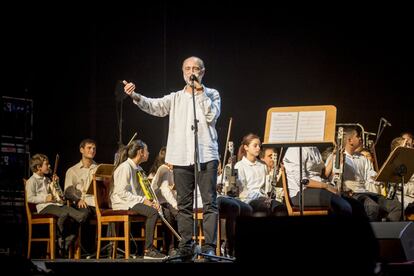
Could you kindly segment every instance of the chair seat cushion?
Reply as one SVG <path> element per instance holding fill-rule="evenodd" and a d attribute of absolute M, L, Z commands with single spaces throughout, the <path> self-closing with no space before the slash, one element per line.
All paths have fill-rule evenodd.
<path fill-rule="evenodd" d="M 329 207 L 323 206 L 307 206 L 303 209 L 306 211 L 324 211 L 329 209 Z M 300 210 L 299 206 L 292 206 L 292 210 L 296 212 L 296 211 L 299 212 Z"/>
<path fill-rule="evenodd" d="M 139 216 L 138 215 L 135 211 L 131 210 L 119 210 L 107 209 L 103 209 L 105 210 L 101 210 L 101 215 L 104 216 L 112 216 L 127 215 L 131 216 L 135 215 Z"/>
<path fill-rule="evenodd" d="M 32 219 L 50 218 L 57 218 L 57 216 L 52 214 L 38 214 L 36 213 L 31 215 Z"/>

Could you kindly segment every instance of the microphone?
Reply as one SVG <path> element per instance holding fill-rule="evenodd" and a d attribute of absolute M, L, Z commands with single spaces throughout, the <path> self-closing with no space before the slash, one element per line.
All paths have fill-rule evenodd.
<path fill-rule="evenodd" d="M 189 81 L 194 81 L 199 82 L 198 77 L 194 74 L 192 74 L 189 79 L 191 80 Z"/>
<path fill-rule="evenodd" d="M 390 122 L 383 117 L 381 117 L 381 119 L 384 123 L 385 125 L 391 127 L 392 126 Z"/>

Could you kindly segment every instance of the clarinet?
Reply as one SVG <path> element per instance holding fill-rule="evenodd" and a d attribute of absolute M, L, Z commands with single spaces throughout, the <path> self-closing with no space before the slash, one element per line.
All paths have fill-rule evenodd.
<path fill-rule="evenodd" d="M 341 194 L 343 191 L 343 179 L 342 177 L 344 168 L 343 165 L 344 159 L 343 152 L 344 142 L 343 144 L 344 136 L 343 128 L 339 126 L 338 131 L 336 143 L 337 148 L 334 158 L 335 156 L 333 167 L 333 182 Z"/>

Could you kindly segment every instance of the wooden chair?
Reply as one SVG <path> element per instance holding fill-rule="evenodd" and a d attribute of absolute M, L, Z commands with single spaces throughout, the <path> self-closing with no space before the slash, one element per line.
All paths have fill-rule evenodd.
<path fill-rule="evenodd" d="M 300 216 L 300 210 L 299 206 L 294 206 L 289 195 L 289 193 L 287 179 L 286 173 L 284 168 L 283 166 L 281 167 L 282 173 L 282 180 L 283 190 L 284 194 L 285 204 L 287 208 L 289 216 Z M 304 207 L 303 211 L 303 215 L 328 215 L 329 209 L 328 207 Z"/>
<path fill-rule="evenodd" d="M 100 259 L 101 241 L 114 241 L 114 248 L 112 258 L 116 257 L 117 241 L 123 241 L 125 245 L 125 259 L 129 259 L 130 255 L 130 222 L 145 222 L 146 218 L 143 216 L 137 214 L 133 211 L 129 210 L 114 210 L 110 208 L 109 199 L 110 186 L 114 165 L 110 164 L 100 164 L 97 168 L 95 174 L 93 174 L 93 186 L 95 198 L 96 215 L 97 223 L 97 247 L 96 258 Z M 107 237 L 102 237 L 102 225 L 107 225 L 110 223 L 116 223 L 114 224 L 122 223 L 124 230 L 123 236 L 119 236 L 115 232 L 115 236 Z"/>
<path fill-rule="evenodd" d="M 38 214 L 36 208 L 36 204 L 28 202 L 27 198 L 26 189 L 26 179 L 23 179 L 24 186 L 25 190 L 24 192 L 25 196 L 25 205 L 28 224 L 28 245 L 27 258 L 31 258 L 31 248 L 32 242 L 47 242 L 47 253 L 50 259 L 55 259 L 56 253 L 56 224 L 58 217 L 54 215 L 50 214 Z M 49 237 L 33 238 L 33 225 L 48 225 L 49 229 Z M 81 254 L 80 237 L 80 226 L 79 229 L 79 234 L 75 242 L 75 245 L 70 247 L 69 252 L 69 258 L 80 259 Z M 69 207 L 69 202 L 67 202 L 67 203 Z"/>
<path fill-rule="evenodd" d="M 27 258 L 30 259 L 31 257 L 31 250 L 32 242 L 47 242 L 47 249 L 48 257 L 53 260 L 55 257 L 56 250 L 55 246 L 56 236 L 56 226 L 57 218 L 55 215 L 47 214 L 38 214 L 36 210 L 36 204 L 30 203 L 28 202 L 26 190 L 26 179 L 23 179 L 24 185 L 25 191 L 24 189 L 25 199 L 25 206 L 27 218 L 28 232 L 28 239 Z M 46 237 L 33 238 L 33 225 L 47 225 L 49 228 L 49 235 Z"/>
<path fill-rule="evenodd" d="M 200 208 L 194 211 L 197 211 L 197 216 L 198 230 L 198 235 L 197 237 L 200 248 L 201 247 L 205 239 L 203 231 L 203 210 Z M 222 255 L 221 254 L 221 228 L 220 217 L 218 218 L 217 235 L 216 254 L 218 256 Z M 194 214 L 194 218 L 196 215 L 196 214 Z"/>

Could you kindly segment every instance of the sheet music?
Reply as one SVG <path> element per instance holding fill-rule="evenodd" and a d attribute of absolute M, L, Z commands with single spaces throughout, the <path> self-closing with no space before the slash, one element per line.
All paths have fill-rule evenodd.
<path fill-rule="evenodd" d="M 325 115 L 325 111 L 308 111 L 304 112 L 299 112 L 298 127 L 296 141 L 304 142 L 305 141 L 323 141 L 324 137 Z"/>
<path fill-rule="evenodd" d="M 270 130 L 269 141 L 273 142 L 288 141 L 295 141 L 296 139 L 297 126 L 298 112 L 273 112 L 272 114 Z"/>
<path fill-rule="evenodd" d="M 323 141 L 325 133 L 325 129 L 326 111 L 303 111 L 299 112 L 273 112 L 271 116 L 271 123 L 269 137 L 269 143 L 292 142 L 305 142 L 309 141 L 314 142 Z"/>

